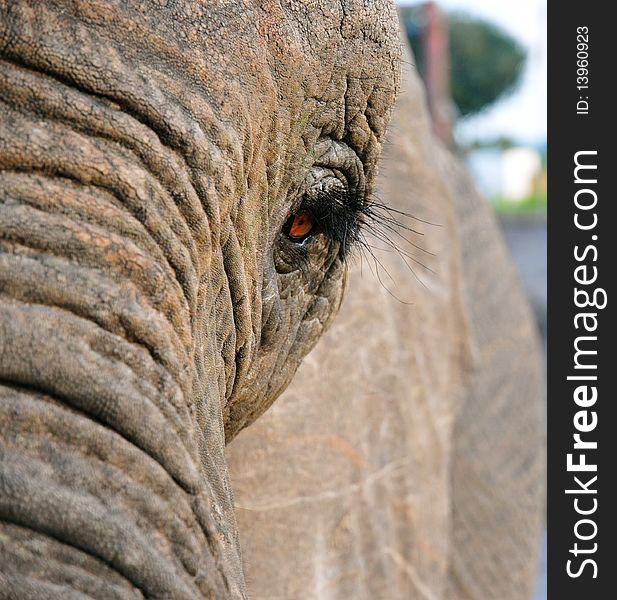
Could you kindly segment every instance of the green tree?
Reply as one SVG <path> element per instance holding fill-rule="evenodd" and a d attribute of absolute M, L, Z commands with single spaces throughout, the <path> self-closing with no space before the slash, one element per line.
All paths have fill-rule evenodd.
<path fill-rule="evenodd" d="M 450 62 L 451 69 L 450 86 L 452 99 L 461 117 L 478 113 L 514 89 L 520 78 L 526 57 L 526 51 L 518 42 L 496 25 L 464 13 L 455 12 L 448 14 Z M 424 60 L 421 40 L 424 29 L 422 11 L 421 7 L 402 8 L 404 23 L 417 63 L 420 74 L 424 76 L 423 70 Z"/>
<path fill-rule="evenodd" d="M 449 37 L 451 72 L 451 94 L 461 116 L 465 116 L 478 113 L 501 97 L 513 90 L 518 82 L 525 62 L 526 52 L 513 38 L 496 26 L 488 22 L 459 13 L 449 14 Z"/>

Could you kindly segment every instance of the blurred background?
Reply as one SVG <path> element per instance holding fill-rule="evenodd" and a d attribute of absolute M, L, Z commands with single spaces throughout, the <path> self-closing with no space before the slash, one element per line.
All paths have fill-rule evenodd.
<path fill-rule="evenodd" d="M 546 0 L 442 0 L 438 2 L 398 1 L 403 24 L 415 55 L 415 65 L 425 84 L 434 133 L 463 156 L 479 188 L 496 213 L 534 310 L 546 353 L 547 256 L 546 249 L 547 163 L 546 159 L 547 101 Z M 546 542 L 545 540 L 534 600 L 546 600 Z"/>

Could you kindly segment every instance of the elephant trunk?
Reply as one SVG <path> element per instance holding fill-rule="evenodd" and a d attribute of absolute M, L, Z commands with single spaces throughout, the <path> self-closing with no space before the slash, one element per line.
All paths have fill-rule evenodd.
<path fill-rule="evenodd" d="M 225 463 L 220 393 L 225 366 L 217 338 L 198 339 L 193 330 L 193 321 L 209 309 L 205 271 L 214 262 L 210 224 L 183 165 L 149 128 L 106 100 L 90 96 L 12 60 L 0 60 L 0 142 L 0 532 L 3 572 L 0 576 L 0 596 L 38 598 L 96 597 L 107 598 L 157 598 L 236 597 L 244 594 L 234 519 Z"/>

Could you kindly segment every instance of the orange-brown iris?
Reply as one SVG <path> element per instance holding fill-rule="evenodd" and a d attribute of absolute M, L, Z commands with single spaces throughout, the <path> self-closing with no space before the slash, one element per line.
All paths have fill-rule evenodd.
<path fill-rule="evenodd" d="M 305 211 L 295 214 L 289 230 L 289 236 L 294 239 L 300 240 L 308 236 L 313 228 L 313 219 L 311 214 Z"/>

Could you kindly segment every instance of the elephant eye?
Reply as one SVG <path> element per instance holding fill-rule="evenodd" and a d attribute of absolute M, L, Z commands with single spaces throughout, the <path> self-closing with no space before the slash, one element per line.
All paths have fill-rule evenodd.
<path fill-rule="evenodd" d="M 314 219 L 312 214 L 307 211 L 299 211 L 299 212 L 291 216 L 286 223 L 284 230 L 289 239 L 296 243 L 301 243 L 303 242 L 314 233 Z"/>

